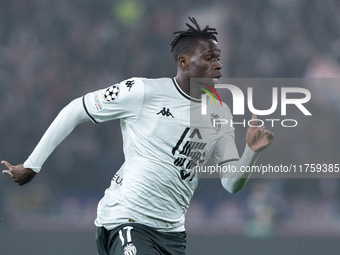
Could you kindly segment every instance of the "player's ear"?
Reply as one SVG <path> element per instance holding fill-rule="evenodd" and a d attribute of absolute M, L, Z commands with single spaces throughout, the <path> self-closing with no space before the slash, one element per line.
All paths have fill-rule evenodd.
<path fill-rule="evenodd" d="M 184 71 L 188 70 L 190 61 L 189 60 L 188 56 L 184 55 L 180 55 L 177 60 L 178 65 L 182 71 Z"/>

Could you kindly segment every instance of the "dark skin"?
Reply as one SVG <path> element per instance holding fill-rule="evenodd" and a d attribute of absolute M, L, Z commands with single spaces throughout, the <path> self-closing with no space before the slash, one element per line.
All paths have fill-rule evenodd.
<path fill-rule="evenodd" d="M 213 40 L 205 40 L 200 40 L 198 45 L 196 49 L 192 55 L 183 55 L 178 57 L 177 62 L 177 72 L 176 79 L 178 84 L 185 93 L 195 96 L 190 90 L 190 78 L 212 78 L 216 83 L 221 76 L 221 72 L 222 66 L 220 62 L 220 57 L 221 51 L 219 46 L 217 42 Z"/>
<path fill-rule="evenodd" d="M 183 91 L 189 95 L 196 97 L 195 91 L 190 91 L 190 78 L 211 78 L 216 84 L 221 76 L 222 66 L 220 62 L 220 57 L 221 51 L 219 45 L 215 40 L 209 39 L 201 39 L 193 54 L 189 55 L 182 55 L 177 58 L 177 73 L 176 78 L 177 82 Z M 259 152 L 265 149 L 272 141 L 274 137 L 273 133 L 263 127 L 248 127 L 246 138 L 246 142 L 251 149 L 256 152 Z M 2 173 L 10 176 L 14 181 L 20 185 L 23 185 L 30 182 L 35 177 L 37 173 L 28 168 L 24 168 L 22 164 L 14 166 L 6 161 L 1 161 L 2 164 L 5 164 L 8 169 L 2 171 Z M 256 126 L 257 118 L 253 113 L 251 125 Z"/>
<path fill-rule="evenodd" d="M 177 60 L 177 74 L 176 79 L 178 84 L 184 92 L 192 96 L 197 97 L 194 92 L 190 91 L 190 78 L 211 78 L 216 83 L 218 83 L 221 73 L 222 66 L 220 62 L 221 49 L 217 41 L 211 39 L 199 40 L 199 44 L 192 55 L 187 55 L 179 56 Z M 255 127 L 257 122 L 257 116 L 253 113 L 252 118 L 251 127 L 248 128 L 246 136 L 246 141 L 249 147 L 255 152 L 259 152 L 265 149 L 272 141 L 274 137 L 273 133 L 263 127 Z"/>
<path fill-rule="evenodd" d="M 1 163 L 6 165 L 8 169 L 9 170 L 3 170 L 2 173 L 11 176 L 14 181 L 20 185 L 20 186 L 30 182 L 35 176 L 37 173 L 32 170 L 33 169 L 23 167 L 23 164 L 21 164 L 14 166 L 9 163 L 6 161 L 1 161 Z"/>

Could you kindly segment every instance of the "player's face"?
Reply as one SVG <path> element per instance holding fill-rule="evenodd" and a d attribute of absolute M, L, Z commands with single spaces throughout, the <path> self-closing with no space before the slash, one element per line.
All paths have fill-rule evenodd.
<path fill-rule="evenodd" d="M 212 78 L 217 81 L 218 81 L 221 76 L 221 72 L 222 66 L 220 62 L 220 57 L 221 51 L 218 43 L 214 40 L 200 40 L 195 52 L 190 58 L 189 65 L 189 70 L 188 70 L 190 78 Z"/>

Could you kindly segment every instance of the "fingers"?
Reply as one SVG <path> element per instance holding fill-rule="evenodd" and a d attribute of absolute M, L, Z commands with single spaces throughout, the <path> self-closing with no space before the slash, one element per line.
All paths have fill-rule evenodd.
<path fill-rule="evenodd" d="M 257 122 L 257 115 L 253 113 L 252 112 L 252 116 L 251 125 L 252 127 L 256 126 Z"/>
<path fill-rule="evenodd" d="M 253 127 L 257 128 L 261 133 L 262 131 L 268 140 L 273 140 L 274 136 L 272 132 L 266 129 L 265 125 L 258 126 L 256 125 L 257 123 L 257 115 L 253 113 L 252 112 L 252 117 L 250 126 Z"/>
<path fill-rule="evenodd" d="M 13 166 L 8 162 L 4 160 L 2 161 L 1 162 L 1 163 L 6 165 L 9 170 L 11 170 L 12 167 L 13 169 Z"/>
<path fill-rule="evenodd" d="M 8 169 L 9 170 L 3 170 L 2 173 L 5 174 L 6 174 L 12 177 L 13 179 L 13 173 L 10 171 L 14 168 L 13 167 L 9 162 L 3 160 L 2 162 L 1 160 L 1 163 L 6 165 Z"/>
<path fill-rule="evenodd" d="M 11 171 L 9 170 L 3 170 L 2 173 L 5 174 L 6 174 L 12 177 L 13 179 L 13 175 Z"/>
<path fill-rule="evenodd" d="M 268 141 L 268 145 L 273 141 L 274 137 L 274 136 L 273 132 L 270 131 L 266 129 L 265 128 L 263 125 L 263 131 L 262 129 L 263 135 L 263 137 Z"/>
<path fill-rule="evenodd" d="M 257 124 L 258 122 L 257 115 L 253 113 L 252 116 L 249 127 L 247 131 L 246 137 L 246 141 L 248 145 L 253 151 L 258 152 L 259 152 L 263 150 L 269 145 L 270 145 L 274 138 L 274 136 L 272 132 L 266 129 L 266 127 L 262 124 L 264 124 L 262 120 L 259 124 Z"/>
<path fill-rule="evenodd" d="M 267 140 L 271 142 L 274 138 L 274 134 L 270 131 L 266 129 L 264 129 L 264 135 L 267 139 Z"/>

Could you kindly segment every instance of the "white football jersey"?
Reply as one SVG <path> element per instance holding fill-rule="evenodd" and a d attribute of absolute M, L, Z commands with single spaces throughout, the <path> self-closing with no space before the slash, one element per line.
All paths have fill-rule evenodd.
<path fill-rule="evenodd" d="M 184 231 L 185 215 L 199 179 L 199 174 L 194 171 L 196 165 L 203 165 L 210 159 L 215 164 L 228 161 L 238 160 L 239 156 L 234 141 L 234 129 L 227 125 L 213 125 L 213 118 L 225 119 L 230 121 L 232 117 L 228 107 L 224 104 L 217 106 L 211 100 L 207 99 L 207 115 L 201 116 L 201 101 L 190 97 L 182 91 L 174 79 L 166 78 L 155 79 L 131 78 L 108 88 L 87 94 L 83 98 L 84 109 L 93 122 L 98 123 L 114 119 L 120 119 L 122 133 L 125 162 L 113 177 L 110 187 L 106 189 L 105 194 L 99 203 L 95 224 L 110 229 L 127 222 L 138 222 L 156 228 L 161 231 Z"/>

